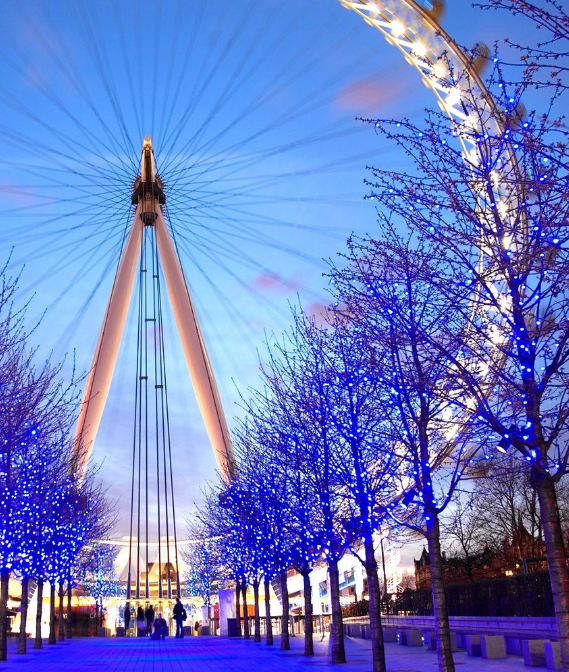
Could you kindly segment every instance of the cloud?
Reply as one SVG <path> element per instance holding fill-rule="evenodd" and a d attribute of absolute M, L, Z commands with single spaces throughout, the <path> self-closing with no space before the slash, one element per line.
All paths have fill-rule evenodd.
<path fill-rule="evenodd" d="M 335 99 L 334 104 L 339 110 L 352 111 L 360 114 L 367 113 L 375 113 L 401 97 L 408 85 L 400 67 L 395 67 L 388 73 L 381 73 L 352 82 L 340 90 Z"/>
<path fill-rule="evenodd" d="M 299 275 L 294 275 L 289 278 L 285 278 L 278 273 L 270 272 L 258 274 L 250 283 L 252 288 L 260 292 L 278 294 L 287 294 L 293 291 L 299 291 L 301 284 L 301 279 Z"/>
<path fill-rule="evenodd" d="M 330 312 L 329 305 L 318 302 L 315 302 L 306 306 L 305 310 L 308 316 L 314 318 L 316 325 L 323 325 L 328 323 L 328 319 L 331 313 Z"/>

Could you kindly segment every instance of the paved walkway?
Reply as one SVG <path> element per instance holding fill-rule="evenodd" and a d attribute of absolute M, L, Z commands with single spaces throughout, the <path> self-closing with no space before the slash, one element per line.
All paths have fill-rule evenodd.
<path fill-rule="evenodd" d="M 215 672 L 295 672 L 303 671 L 327 672 L 332 670 L 346 672 L 366 672 L 371 669 L 369 641 L 347 638 L 348 665 L 334 666 L 328 661 L 328 643 L 316 640 L 316 656 L 310 660 L 302 656 L 302 637 L 291 638 L 292 649 L 288 652 L 280 652 L 277 638 L 273 647 L 248 641 L 210 637 L 191 637 L 180 640 L 171 638 L 161 643 L 137 638 L 80 639 L 45 647 L 40 651 L 31 650 L 25 655 L 17 655 L 15 642 L 10 642 L 9 661 L 0 664 L 0 670 L 39 672 L 68 672 L 97 670 L 101 672 Z M 436 654 L 419 648 L 411 648 L 389 643 L 386 647 L 389 672 L 437 672 Z M 454 654 L 458 672 L 521 672 L 525 669 L 521 657 L 510 656 L 504 660 L 489 661 L 478 658 L 468 658 L 463 651 Z"/>

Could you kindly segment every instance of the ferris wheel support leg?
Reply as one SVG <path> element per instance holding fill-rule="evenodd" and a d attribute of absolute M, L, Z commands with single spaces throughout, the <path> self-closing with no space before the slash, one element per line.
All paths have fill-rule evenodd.
<path fill-rule="evenodd" d="M 227 481 L 235 475 L 235 462 L 226 422 L 219 394 L 204 342 L 178 255 L 159 208 L 157 208 L 157 217 L 155 221 L 155 232 L 168 293 L 186 361 L 198 403 L 221 475 Z"/>
<path fill-rule="evenodd" d="M 127 315 L 134 284 L 134 280 L 141 246 L 142 222 L 140 215 L 140 205 L 135 212 L 133 223 L 120 260 L 95 351 L 91 368 L 87 377 L 73 444 L 73 457 L 78 461 L 73 464 L 81 470 L 86 469 L 101 420 L 108 394 Z"/>

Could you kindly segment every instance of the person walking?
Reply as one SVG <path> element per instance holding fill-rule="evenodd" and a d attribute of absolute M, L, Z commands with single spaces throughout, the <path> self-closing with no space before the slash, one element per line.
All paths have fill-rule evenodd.
<path fill-rule="evenodd" d="M 187 617 L 186 612 L 180 600 L 180 598 L 176 598 L 176 603 L 173 610 L 173 613 L 176 624 L 176 638 L 183 638 L 183 622 Z"/>
<path fill-rule="evenodd" d="M 124 615 L 125 633 L 125 637 L 130 627 L 131 614 L 130 611 L 130 605 L 128 601 L 125 603 L 124 610 Z"/>
<path fill-rule="evenodd" d="M 141 606 L 138 606 L 137 611 L 137 631 L 138 637 L 143 637 L 146 633 L 144 632 L 145 624 L 145 618 L 144 611 Z"/>
<path fill-rule="evenodd" d="M 152 628 L 155 617 L 155 613 L 152 605 L 148 605 L 150 606 L 145 610 L 144 615 L 146 622 L 147 636 L 151 636 L 152 632 Z"/>

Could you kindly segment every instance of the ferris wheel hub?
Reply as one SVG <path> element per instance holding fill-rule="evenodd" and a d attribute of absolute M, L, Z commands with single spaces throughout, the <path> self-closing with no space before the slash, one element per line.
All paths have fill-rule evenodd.
<path fill-rule="evenodd" d="M 149 207 L 143 207 L 143 212 L 153 213 L 154 209 L 153 205 L 156 202 L 162 206 L 166 202 L 163 183 L 156 171 L 155 161 L 151 138 L 147 135 L 143 141 L 141 156 L 140 173 L 136 178 L 134 182 L 131 203 L 137 205 L 141 202 Z"/>

